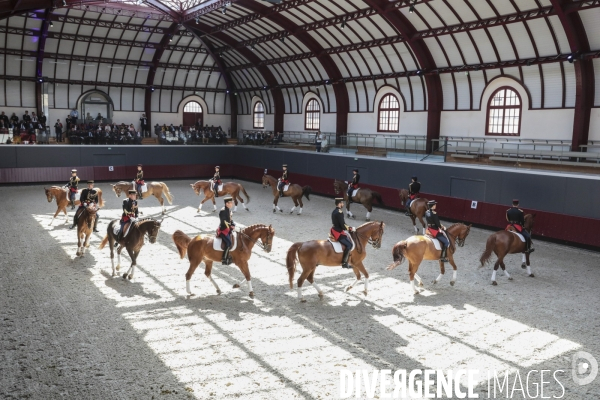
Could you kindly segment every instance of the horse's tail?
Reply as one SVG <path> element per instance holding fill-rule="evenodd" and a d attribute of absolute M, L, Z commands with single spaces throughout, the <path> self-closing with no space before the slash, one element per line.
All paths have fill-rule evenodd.
<path fill-rule="evenodd" d="M 395 245 L 392 252 L 393 254 L 393 258 L 394 262 L 390 264 L 387 268 L 387 270 L 391 270 L 395 268 L 399 265 L 402 264 L 405 258 L 405 252 L 407 248 L 407 242 L 405 241 L 401 241 Z"/>
<path fill-rule="evenodd" d="M 172 238 L 179 252 L 180 258 L 182 259 L 186 256 L 188 246 L 192 239 L 183 232 L 180 230 L 178 230 L 173 233 Z"/>
<path fill-rule="evenodd" d="M 246 197 L 246 202 L 248 205 L 250 201 L 250 197 L 243 186 L 240 183 L 239 185 L 241 189 L 241 190 Z"/>
<path fill-rule="evenodd" d="M 102 190 L 100 189 L 98 189 L 98 201 L 99 207 L 103 207 L 105 203 L 104 202 L 102 196 Z"/>
<path fill-rule="evenodd" d="M 170 203 L 168 204 L 172 204 L 173 197 L 174 197 L 170 192 L 168 187 L 164 182 L 160 182 L 161 186 L 163 187 L 163 191 L 167 200 Z"/>
<path fill-rule="evenodd" d="M 384 205 L 384 203 L 381 194 L 377 192 L 373 191 L 372 192 L 372 196 L 378 201 L 380 205 Z"/>
<path fill-rule="evenodd" d="M 481 254 L 480 261 L 481 265 L 479 268 L 483 267 L 486 263 L 488 263 L 492 253 L 495 247 L 496 239 L 496 234 L 493 234 L 488 237 L 486 244 L 486 248 L 482 255 Z"/>
<path fill-rule="evenodd" d="M 299 249 L 302 245 L 302 242 L 297 242 L 292 245 L 289 249 L 287 254 L 286 263 L 287 269 L 288 269 L 290 289 L 293 289 L 293 283 L 294 275 L 296 270 L 297 258 L 297 253 Z"/>
<path fill-rule="evenodd" d="M 108 235 L 105 235 L 105 236 L 101 242 L 99 246 L 99 249 L 102 250 L 104 248 L 108 241 Z"/>
<path fill-rule="evenodd" d="M 312 193 L 312 189 L 309 185 L 302 187 L 302 195 L 303 195 L 310 201 L 309 195 Z"/>

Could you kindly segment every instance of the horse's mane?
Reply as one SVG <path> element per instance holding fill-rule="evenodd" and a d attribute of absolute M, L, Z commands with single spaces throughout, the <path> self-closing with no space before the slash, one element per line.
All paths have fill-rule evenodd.
<path fill-rule="evenodd" d="M 244 229 L 243 232 L 246 234 L 252 233 L 257 230 L 260 229 L 264 228 L 266 229 L 270 228 L 267 225 L 263 224 L 255 224 L 250 226 L 249 226 Z"/>
<path fill-rule="evenodd" d="M 447 228 L 447 230 L 449 230 L 458 225 L 464 225 L 463 223 L 459 222 L 458 223 L 454 223 L 454 224 Z"/>
<path fill-rule="evenodd" d="M 359 229 L 367 225 L 376 223 L 380 223 L 380 221 L 368 221 L 370 222 L 366 222 L 359 226 L 357 229 Z"/>
<path fill-rule="evenodd" d="M 153 218 L 149 217 L 141 219 L 140 219 L 136 222 L 136 226 L 138 226 L 146 222 L 152 221 L 153 222 L 157 221 Z"/>

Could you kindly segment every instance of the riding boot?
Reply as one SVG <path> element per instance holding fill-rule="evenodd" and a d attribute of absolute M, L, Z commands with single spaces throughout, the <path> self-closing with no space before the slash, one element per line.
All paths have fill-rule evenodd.
<path fill-rule="evenodd" d="M 229 256 L 230 247 L 229 247 L 224 250 L 221 263 L 223 264 L 221 265 L 229 265 L 231 262 L 231 260 Z"/>
<path fill-rule="evenodd" d="M 342 264 L 342 268 L 345 268 L 349 269 L 353 267 L 349 266 L 348 262 L 350 254 L 350 250 L 349 248 L 345 248 L 343 253 Z"/>
<path fill-rule="evenodd" d="M 280 197 L 284 197 L 283 189 L 280 189 L 279 191 L 279 195 Z"/>
<path fill-rule="evenodd" d="M 77 224 L 77 219 L 78 221 L 77 214 L 76 212 L 73 218 L 73 223 L 71 227 L 68 229 L 73 229 Z"/>
<path fill-rule="evenodd" d="M 443 247 L 441 254 L 440 261 L 445 262 L 449 262 L 448 258 L 447 257 L 447 247 Z"/>
<path fill-rule="evenodd" d="M 143 199 L 142 194 L 142 192 L 138 192 L 137 200 L 141 200 Z"/>
<path fill-rule="evenodd" d="M 526 252 L 528 254 L 532 253 L 534 250 L 534 248 L 532 248 L 532 243 L 531 239 L 527 239 L 526 242 L 527 249 Z"/>
<path fill-rule="evenodd" d="M 96 216 L 93 229 L 93 232 L 97 232 L 96 233 L 100 231 L 97 228 L 98 223 L 98 219 Z"/>
<path fill-rule="evenodd" d="M 74 201 L 73 202 L 72 198 L 70 202 L 71 208 L 72 211 L 75 207 Z"/>

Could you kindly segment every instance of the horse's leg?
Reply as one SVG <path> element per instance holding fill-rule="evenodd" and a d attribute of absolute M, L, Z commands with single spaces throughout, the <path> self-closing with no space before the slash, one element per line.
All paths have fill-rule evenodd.
<path fill-rule="evenodd" d="M 235 195 L 246 211 L 250 211 L 249 210 L 246 206 L 242 197 L 240 194 L 240 190 L 238 189 Z"/>
<path fill-rule="evenodd" d="M 48 225 L 51 226 L 54 220 L 57 216 L 58 214 L 61 210 L 60 206 L 59 208 L 58 206 L 57 209 L 52 219 Z"/>
<path fill-rule="evenodd" d="M 207 195 L 205 195 L 204 199 L 201 201 L 197 210 L 198 214 L 200 212 L 203 205 L 208 199 L 209 198 L 205 196 Z"/>
<path fill-rule="evenodd" d="M 274 198 L 273 206 L 273 210 L 274 214 L 278 209 L 278 211 L 283 212 L 278 206 L 279 194 L 277 193 Z"/>
<path fill-rule="evenodd" d="M 533 273 L 532 272 L 530 265 L 530 258 L 529 260 L 530 254 L 523 254 L 523 263 L 522 267 L 525 268 L 525 263 L 528 277 L 535 277 Z"/>
<path fill-rule="evenodd" d="M 62 210 L 65 216 L 65 222 L 64 222 L 65 224 L 69 222 L 68 218 L 68 214 L 67 210 L 66 205 L 62 207 Z"/>
<path fill-rule="evenodd" d="M 348 201 L 346 205 L 347 211 L 347 216 L 354 219 L 355 217 L 350 210 L 350 204 Z"/>
<path fill-rule="evenodd" d="M 113 236 L 109 234 L 109 240 L 110 254 L 112 269 L 112 277 L 116 276 L 114 260 L 114 242 L 112 237 Z"/>
<path fill-rule="evenodd" d="M 353 267 L 357 268 L 359 271 L 358 277 L 360 281 L 360 273 L 362 273 L 363 274 L 365 278 L 364 283 L 364 289 L 363 294 L 364 292 L 365 296 L 369 293 L 368 292 L 369 275 L 361 260 L 360 262 L 355 262 L 353 263 Z"/>
<path fill-rule="evenodd" d="M 413 263 L 413 262 L 409 260 L 409 276 L 411 287 L 413 290 L 414 294 L 418 294 L 422 291 L 416 287 L 414 281 L 416 273 L 418 270 L 420 263 Z"/>
<path fill-rule="evenodd" d="M 432 284 L 436 284 L 440 281 L 442 277 L 445 273 L 445 266 L 443 262 L 439 261 L 440 269 L 440 273 L 436 279 L 432 282 Z"/>
<path fill-rule="evenodd" d="M 415 280 L 418 282 L 418 286 L 420 287 L 424 287 L 423 281 L 422 280 L 419 275 L 415 273 L 414 278 L 415 276 Z"/>
<path fill-rule="evenodd" d="M 135 262 L 134 252 L 127 247 L 126 248 L 126 249 L 131 260 L 131 264 L 127 271 L 123 275 L 123 279 L 127 279 L 127 278 L 131 279 L 132 274 L 129 273 L 132 272 Z"/>
<path fill-rule="evenodd" d="M 324 296 L 323 293 L 323 292 L 319 286 L 314 281 L 314 273 L 316 269 L 315 267 L 315 270 L 314 270 L 308 275 L 307 280 L 317 291 L 320 299 L 322 300 Z"/>
<path fill-rule="evenodd" d="M 449 261 L 453 268 L 453 274 L 451 282 L 450 280 L 450 285 L 453 286 L 454 286 L 455 283 L 457 278 L 457 267 L 455 263 L 453 258 L 453 254 L 449 254 L 449 258 L 448 256 Z"/>
<path fill-rule="evenodd" d="M 316 270 L 316 264 L 311 267 L 307 268 L 301 263 L 303 270 L 297 281 L 297 287 L 298 299 L 302 302 L 306 302 L 306 298 L 305 300 L 302 293 L 302 285 L 308 276 Z"/>
<path fill-rule="evenodd" d="M 506 254 L 506 252 L 502 252 L 504 253 L 497 253 L 497 256 L 498 258 L 494 266 L 491 279 L 492 283 L 492 285 L 496 286 L 497 285 L 496 278 L 497 271 L 502 262 L 503 259 Z"/>
<path fill-rule="evenodd" d="M 197 267 L 199 266 L 200 262 L 195 259 L 194 257 L 190 257 L 190 265 L 185 275 L 186 281 L 186 291 L 190 296 L 194 295 L 191 290 L 191 283 L 190 283 L 192 275 L 193 275 Z M 207 268 L 208 271 L 209 269 L 208 264 L 209 262 L 206 262 Z M 212 268 L 212 261 L 211 263 L 210 261 L 211 266 Z M 209 274 L 210 276 L 210 271 Z"/>
<path fill-rule="evenodd" d="M 249 296 L 250 298 L 254 298 L 254 294 L 251 281 L 251 277 L 247 261 L 239 261 L 239 264 L 237 264 L 240 270 L 244 276 L 245 282 L 247 283 L 249 292 Z M 241 282 L 238 286 L 238 288 L 241 284 Z"/>
<path fill-rule="evenodd" d="M 219 296 L 222 293 L 219 287 L 212 277 L 212 271 L 213 261 L 205 260 L 205 274 L 207 278 L 208 278 L 215 288 Z M 189 282 L 191 278 L 191 274 L 193 274 L 193 269 L 192 272 L 188 271 L 186 275 L 186 283 L 188 286 L 188 293 L 191 294 L 190 290 L 189 289 Z M 188 275 L 190 273 L 189 277 L 188 279 Z"/>
<path fill-rule="evenodd" d="M 299 206 L 299 210 L 297 215 L 301 215 L 302 213 L 303 205 L 302 198 L 302 194 L 300 194 L 300 196 L 298 198 Z"/>
<path fill-rule="evenodd" d="M 420 222 L 422 226 L 422 234 L 425 235 L 426 233 L 426 226 L 422 215 L 419 215 L 418 217 Z M 419 232 L 418 231 L 418 230 L 415 231 Z M 416 227 L 414 228 L 416 229 Z"/>
<path fill-rule="evenodd" d="M 234 192 L 234 195 L 232 197 L 234 201 L 234 207 L 233 211 L 234 213 L 237 212 L 237 209 L 238 201 L 237 197 Z"/>
<path fill-rule="evenodd" d="M 165 210 L 164 201 L 161 193 L 160 197 L 156 196 L 156 197 L 158 200 L 161 206 L 162 210 L 162 211 L 163 216 L 166 212 Z"/>
<path fill-rule="evenodd" d="M 120 245 L 117 250 L 117 263 L 116 270 L 119 271 L 120 271 L 121 263 L 121 251 L 123 250 L 124 246 L 122 245 Z"/>
<path fill-rule="evenodd" d="M 366 201 L 362 203 L 365 208 L 367 209 L 366 220 L 368 223 L 370 220 L 370 214 L 372 211 L 372 205 L 371 201 Z"/>
<path fill-rule="evenodd" d="M 131 280 L 133 279 L 135 271 L 135 269 L 137 266 L 137 258 L 140 252 L 139 250 L 137 251 L 132 252 L 134 253 L 130 253 L 131 258 L 132 256 L 132 261 L 131 272 L 128 276 L 128 279 Z"/>
<path fill-rule="evenodd" d="M 217 208 L 214 195 L 213 195 L 211 199 L 213 204 L 213 211 L 211 212 L 216 212 L 217 210 Z"/>
<path fill-rule="evenodd" d="M 505 268 L 505 263 L 504 265 L 503 259 L 500 263 L 500 266 L 505 276 L 506 275 L 508 279 L 509 280 L 513 280 L 513 279 Z"/>
<path fill-rule="evenodd" d="M 299 204 L 297 199 L 296 197 L 292 197 L 292 198 L 294 205 L 291 209 L 290 212 L 291 215 Z"/>
<path fill-rule="evenodd" d="M 410 217 L 412 221 L 413 226 L 415 233 L 418 233 L 418 230 L 416 226 L 416 218 L 414 214 L 410 214 Z"/>
<path fill-rule="evenodd" d="M 77 249 L 76 256 L 80 256 L 81 254 L 81 233 L 79 232 L 79 228 L 78 226 L 77 239 Z"/>

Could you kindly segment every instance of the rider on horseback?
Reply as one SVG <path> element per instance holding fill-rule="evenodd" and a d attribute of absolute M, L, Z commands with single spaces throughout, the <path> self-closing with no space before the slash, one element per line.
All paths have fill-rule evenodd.
<path fill-rule="evenodd" d="M 411 216 L 412 212 L 410 206 L 413 200 L 419 197 L 421 185 L 418 181 L 417 176 L 413 176 L 412 179 L 411 183 L 409 185 L 409 198 L 407 199 L 406 206 L 406 211 L 405 215 L 407 216 Z"/>
<path fill-rule="evenodd" d="M 332 221 L 332 227 L 330 231 L 331 234 L 338 242 L 344 246 L 344 250 L 342 260 L 342 268 L 353 268 L 348 263 L 352 244 L 345 231 L 352 231 L 355 229 L 345 224 L 345 220 L 343 211 L 344 203 L 344 198 L 336 198 L 335 203 L 336 207 L 332 213 L 331 217 Z"/>
<path fill-rule="evenodd" d="M 137 190 L 128 190 L 128 199 L 123 200 L 123 204 L 122 207 L 123 211 L 122 216 L 120 222 L 120 228 L 119 233 L 115 242 L 115 247 L 117 247 L 122 239 L 124 232 L 124 226 L 128 223 L 134 218 L 138 218 L 138 207 L 136 199 Z"/>
<path fill-rule="evenodd" d="M 348 201 L 350 203 L 352 203 L 352 191 L 358 189 L 358 185 L 360 180 L 360 174 L 358 174 L 358 169 L 353 169 L 353 178 L 351 182 L 349 182 L 351 183 L 345 182 L 348 183 L 348 191 L 347 189 Z"/>
<path fill-rule="evenodd" d="M 137 172 L 135 182 L 136 183 L 137 195 L 139 199 L 143 199 L 142 194 L 142 187 L 144 184 L 143 175 L 142 164 L 138 164 L 137 168 Z"/>
<path fill-rule="evenodd" d="M 526 241 L 526 249 L 525 253 L 530 253 L 535 250 L 530 246 L 532 245 L 530 232 L 524 229 L 524 211 L 518 208 L 519 204 L 519 200 L 513 198 L 512 207 L 507 210 L 506 214 L 506 218 L 509 223 L 506 229 L 513 227 L 518 233 L 522 234 Z"/>
<path fill-rule="evenodd" d="M 211 178 L 212 184 L 212 188 L 215 197 L 218 197 L 218 188 L 221 183 L 220 172 L 220 167 L 216 165 L 215 169 L 215 173 L 212 179 Z"/>
<path fill-rule="evenodd" d="M 232 245 L 231 237 L 231 233 L 235 228 L 235 224 L 232 218 L 232 214 L 231 209 L 233 205 L 233 198 L 229 196 L 224 198 L 224 207 L 221 209 L 219 214 L 220 222 L 219 228 L 217 230 L 217 236 L 222 239 L 226 246 L 222 258 L 222 264 L 227 265 L 231 264 L 231 257 L 229 256 L 229 252 Z"/>
<path fill-rule="evenodd" d="M 87 183 L 88 187 L 82 190 L 80 197 L 80 205 L 78 209 L 75 213 L 73 220 L 73 225 L 68 229 L 73 229 L 77 224 L 79 218 L 84 209 L 91 205 L 93 203 L 95 204 L 97 209 L 98 201 L 98 195 L 97 191 L 94 187 L 94 181 L 90 179 Z M 96 218 L 94 224 L 93 231 L 98 233 L 97 227 L 99 215 L 96 212 Z"/>
<path fill-rule="evenodd" d="M 434 200 L 430 200 L 427 204 L 429 209 L 425 214 L 426 219 L 428 227 L 428 231 L 432 237 L 438 239 L 442 246 L 440 261 L 444 262 L 448 262 L 447 255 L 447 249 L 450 243 L 445 233 L 446 228 L 442 225 L 436 212 L 437 202 Z"/>
<path fill-rule="evenodd" d="M 77 191 L 78 191 L 78 183 L 80 180 L 78 176 L 77 175 L 77 171 L 78 170 L 74 169 L 71 172 L 71 177 L 68 182 L 66 186 L 68 190 L 69 194 L 68 197 L 70 201 L 71 206 L 71 210 L 75 208 L 75 204 L 74 204 Z"/>
<path fill-rule="evenodd" d="M 284 197 L 284 187 L 289 184 L 289 179 L 287 167 L 287 164 L 283 164 L 283 172 L 282 176 L 279 180 L 278 185 L 279 195 L 280 197 Z"/>

